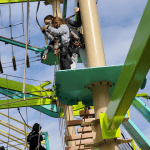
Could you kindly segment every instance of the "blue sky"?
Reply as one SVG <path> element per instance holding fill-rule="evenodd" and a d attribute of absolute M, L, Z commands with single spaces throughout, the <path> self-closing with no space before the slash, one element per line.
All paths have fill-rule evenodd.
<path fill-rule="evenodd" d="M 126 57 L 133 39 L 145 7 L 148 0 L 134 0 L 130 1 L 124 0 L 120 1 L 116 0 L 102 0 L 98 2 L 98 9 L 100 20 L 103 40 L 106 62 L 108 66 L 113 65 L 119 65 L 124 63 Z M 40 112 L 36 111 L 31 108 L 28 108 L 28 121 L 31 126 L 36 122 L 41 122 L 41 126 L 43 127 L 43 131 L 48 131 L 49 133 L 51 150 L 57 150 L 61 149 L 58 119 L 49 117 L 41 113 L 41 120 L 40 117 Z M 30 68 L 27 68 L 27 72 L 26 77 L 39 80 L 49 80 L 53 81 L 54 75 L 54 67 L 45 65 L 38 61 L 30 64 Z M 30 5 L 30 29 L 31 45 L 38 47 L 42 47 L 45 46 L 45 42 L 44 37 L 39 28 L 36 22 L 35 13 L 36 15 L 37 2 L 31 2 Z M 132 120 L 140 129 L 147 137 L 150 141 L 149 131 L 150 132 L 149 124 L 131 105 L 130 110 Z M 11 62 L 12 55 L 11 52 L 11 46 L 0 42 L 0 47 L 1 59 L 2 63 Z M 11 8 L 12 10 L 11 16 L 12 20 L 12 24 L 21 23 L 21 4 L 12 4 Z M 41 25 L 44 25 L 43 20 L 44 17 L 49 14 L 52 14 L 52 9 L 51 5 L 45 6 L 42 1 L 38 13 L 38 19 Z M 5 74 L 14 75 L 18 76 L 23 77 L 24 64 L 17 67 L 17 71 L 13 71 L 12 67 L 3 69 Z M 9 5 L 0 6 L 3 20 L 4 27 L 9 25 Z M 16 60 L 24 59 L 25 55 L 25 49 L 14 46 L 13 47 Z M 68 0 L 67 16 L 74 14 L 74 0 Z M 13 36 L 16 37 L 22 35 L 23 32 L 21 24 L 17 26 L 13 27 Z M 10 116 L 22 121 L 16 109 L 10 109 Z M 149 94 L 150 83 L 149 85 L 150 74 L 148 72 L 147 79 L 147 84 L 144 90 L 138 92 L 145 92 Z M 41 84 L 37 81 L 26 80 L 26 83 L 36 85 Z M 39 55 L 32 51 L 28 51 L 29 57 L 33 57 Z M 9 29 L 5 29 L 5 37 L 10 38 L 10 33 Z M 21 108 L 22 115 L 26 118 L 26 112 L 25 108 Z M 7 77 L 10 79 L 21 82 L 24 80 L 22 79 Z M 25 28 L 26 26 L 26 3 L 24 3 L 25 17 Z M 144 99 L 140 99 L 145 103 L 150 107 L 150 102 Z M 1 112 L 7 114 L 9 110 L 1 110 Z M 79 68 L 83 68 L 83 64 L 78 64 L 77 67 Z M 8 130 L 0 125 L 0 128 L 8 132 Z M 19 38 L 18 41 L 24 42 L 24 38 Z M 7 123 L 8 119 L 3 117 L 2 117 L 1 120 L 5 120 Z M 1 28 L 0 32 L 0 36 L 4 36 Z M 0 75 L 0 77 L 6 78 L 6 75 Z M 2 66 L 10 66 L 10 64 Z M 12 122 L 17 126 L 22 127 Z M 1 20 L 0 22 L 0 28 L 1 26 Z M 37 58 L 31 59 L 36 60 Z"/>

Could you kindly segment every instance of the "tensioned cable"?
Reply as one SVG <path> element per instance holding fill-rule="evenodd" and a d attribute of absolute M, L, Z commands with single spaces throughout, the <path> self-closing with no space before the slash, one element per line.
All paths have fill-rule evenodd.
<path fill-rule="evenodd" d="M 23 95 L 26 105 L 26 122 L 28 125 L 28 119 L 27 108 L 27 104 L 25 91 L 25 87 L 26 75 L 26 71 L 27 57 L 27 53 L 28 39 L 28 28 L 29 14 L 29 0 L 27 0 L 27 15 L 26 28 L 26 43 L 25 54 L 25 58 L 24 71 L 23 85 L 23 89 L 24 97 Z M 28 133 L 28 129 L 26 126 L 26 130 Z"/>
<path fill-rule="evenodd" d="M 38 60 L 30 61 L 30 63 L 42 60 L 40 59 L 36 59 Z M 20 63 L 22 64 L 17 64 L 16 66 L 22 65 L 26 63 Z M 12 66 L 8 66 L 6 67 L 2 67 L 5 68 L 14 67 Z"/>
<path fill-rule="evenodd" d="M 12 39 L 16 39 L 24 36 L 25 35 L 23 35 L 16 37 L 12 37 Z"/>
<path fill-rule="evenodd" d="M 1 74 L 1 75 L 5 75 L 17 78 L 19 78 L 23 79 L 23 77 L 16 76 L 12 75 L 5 74 Z M 39 80 L 34 79 L 26 78 L 26 80 L 41 81 L 42 82 L 47 82 L 49 81 Z"/>
<path fill-rule="evenodd" d="M 40 57 L 40 55 L 36 55 L 38 56 L 31 57 L 28 59 L 37 58 L 35 57 Z M 16 62 L 26 60 L 24 59 L 19 59 L 21 60 L 16 60 Z M 4 64 L 13 63 L 11 62 L 7 62 L 5 63 L 1 63 Z"/>
<path fill-rule="evenodd" d="M 17 23 L 19 24 L 11 25 L 4 27 L 0 28 L 1 29 L 3 29 L 15 26 L 22 24 L 23 23 Z"/>
<path fill-rule="evenodd" d="M 39 130 L 40 132 L 41 119 L 41 82 L 39 80 L 40 88 L 40 113 L 39 126 Z M 40 145 L 39 147 L 40 141 L 40 135 L 39 133 L 38 140 L 38 150 L 39 150 L 39 149 Z"/>
<path fill-rule="evenodd" d="M 2 25 L 4 37 L 5 37 L 5 34 L 3 26 L 3 22 L 2 17 L 1 10 L 0 8 L 0 13 Z"/>

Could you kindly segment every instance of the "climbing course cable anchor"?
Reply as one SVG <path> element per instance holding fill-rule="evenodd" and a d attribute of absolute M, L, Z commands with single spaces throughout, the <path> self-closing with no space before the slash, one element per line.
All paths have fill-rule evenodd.
<path fill-rule="evenodd" d="M 16 65 L 15 56 L 12 56 L 12 59 L 14 71 L 17 70 L 16 67 Z"/>

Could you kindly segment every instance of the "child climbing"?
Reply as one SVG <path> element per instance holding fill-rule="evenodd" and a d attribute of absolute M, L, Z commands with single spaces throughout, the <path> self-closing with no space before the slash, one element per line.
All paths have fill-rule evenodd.
<path fill-rule="evenodd" d="M 61 50 L 60 57 L 60 66 L 62 70 L 69 69 L 71 69 L 71 65 L 72 61 L 70 55 L 68 51 L 68 48 L 70 40 L 70 32 L 68 26 L 66 24 L 65 25 L 63 21 L 60 17 L 56 17 L 52 19 L 52 25 L 45 25 L 45 29 L 43 28 L 41 27 L 42 32 L 54 43 L 50 44 L 49 45 L 47 49 L 44 53 L 42 58 L 45 59 L 47 58 L 48 51 L 49 52 L 57 45 L 58 48 L 59 46 Z M 48 24 L 47 18 L 45 22 Z M 44 30 L 47 29 L 48 33 L 44 33 L 47 32 Z"/>
<path fill-rule="evenodd" d="M 41 132 L 40 134 L 41 126 L 37 123 L 36 122 L 33 126 L 32 130 L 27 137 L 27 141 L 29 145 L 29 150 L 46 150 L 41 144 L 41 142 L 43 139 Z"/>

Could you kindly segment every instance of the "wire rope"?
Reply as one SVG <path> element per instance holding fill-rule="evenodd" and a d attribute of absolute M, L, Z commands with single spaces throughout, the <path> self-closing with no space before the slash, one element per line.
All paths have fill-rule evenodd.
<path fill-rule="evenodd" d="M 19 78 L 23 79 L 23 77 L 16 76 L 12 75 L 5 74 L 1 74 L 1 75 L 5 75 L 17 78 Z M 49 82 L 45 80 L 46 81 L 42 80 L 38 80 L 27 78 L 25 79 L 27 80 L 38 81 L 45 82 Z"/>
<path fill-rule="evenodd" d="M 1 29 L 3 29 L 15 26 L 22 24 L 23 23 L 17 23 L 19 24 L 11 25 L 4 27 L 0 28 Z"/>
<path fill-rule="evenodd" d="M 5 34 L 3 26 L 3 21 L 2 17 L 1 10 L 0 8 L 0 13 L 2 25 L 4 37 L 5 37 Z"/>

